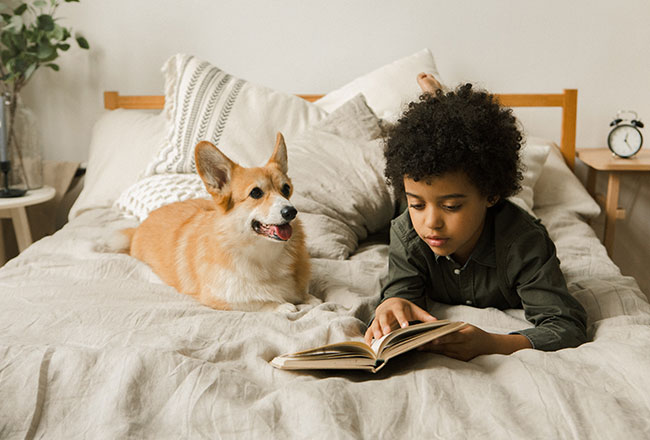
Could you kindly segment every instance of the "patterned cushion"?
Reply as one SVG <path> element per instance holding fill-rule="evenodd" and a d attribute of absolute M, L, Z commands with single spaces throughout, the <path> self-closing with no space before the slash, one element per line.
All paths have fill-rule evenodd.
<path fill-rule="evenodd" d="M 156 175 L 145 177 L 129 187 L 118 197 L 113 206 L 124 213 L 135 217 L 141 222 L 145 220 L 151 211 L 171 203 L 198 198 L 210 198 L 200 177 L 196 174 L 177 174 Z"/>
<path fill-rule="evenodd" d="M 173 173 L 196 173 L 193 155 L 195 145 L 202 140 L 209 140 L 233 160 L 244 166 L 258 166 L 264 163 L 272 153 L 277 131 L 281 131 L 289 143 L 295 134 L 328 115 L 324 110 L 298 97 L 259 86 L 233 76 L 207 62 L 190 55 L 179 54 L 170 58 L 162 69 L 165 79 L 165 113 L 168 122 L 167 141 L 154 160 L 147 167 L 145 175 Z"/>

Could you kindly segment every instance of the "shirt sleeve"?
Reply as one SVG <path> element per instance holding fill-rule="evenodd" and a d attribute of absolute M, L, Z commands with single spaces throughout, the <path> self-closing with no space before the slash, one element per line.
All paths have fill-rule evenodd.
<path fill-rule="evenodd" d="M 586 328 L 586 313 L 583 307 L 569 292 L 557 258 L 554 244 L 545 231 L 537 229 L 524 233 L 515 240 L 508 252 L 507 273 L 509 284 L 514 286 L 521 300 L 526 318 L 536 327 L 514 332 L 528 337 L 534 349 L 552 351 L 570 347 L 575 347 L 587 341 Z"/>
<path fill-rule="evenodd" d="M 388 275 L 385 283 L 382 288 L 381 301 L 385 300 L 392 297 L 398 297 L 406 299 L 412 302 L 422 308 L 426 307 L 425 293 L 426 271 L 421 257 L 413 255 L 413 251 L 409 247 L 404 237 L 402 237 L 397 228 L 393 225 L 390 231 L 390 238 L 388 262 Z"/>

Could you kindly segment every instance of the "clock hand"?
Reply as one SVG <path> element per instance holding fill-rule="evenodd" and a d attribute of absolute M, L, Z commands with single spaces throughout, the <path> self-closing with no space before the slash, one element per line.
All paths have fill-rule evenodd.
<path fill-rule="evenodd" d="M 626 134 L 625 138 L 624 139 L 625 144 L 629 146 L 628 147 L 632 148 L 631 147 L 630 144 L 628 142 L 628 138 L 629 134 Z"/>

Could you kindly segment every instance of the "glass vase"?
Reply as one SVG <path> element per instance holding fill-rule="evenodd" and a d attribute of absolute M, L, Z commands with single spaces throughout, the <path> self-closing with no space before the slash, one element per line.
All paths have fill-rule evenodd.
<path fill-rule="evenodd" d="M 42 167 L 43 157 L 39 130 L 35 114 L 31 109 L 24 105 L 19 95 L 14 97 L 8 95 L 7 124 L 8 134 L 7 138 L 8 154 L 12 169 L 9 173 L 9 184 L 11 188 L 31 190 L 41 188 L 43 184 L 43 172 Z"/>

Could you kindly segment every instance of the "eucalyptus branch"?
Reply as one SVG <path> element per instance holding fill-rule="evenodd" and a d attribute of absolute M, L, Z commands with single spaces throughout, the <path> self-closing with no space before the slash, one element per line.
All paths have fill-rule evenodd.
<path fill-rule="evenodd" d="M 19 94 L 39 68 L 45 66 L 59 72 L 59 66 L 53 62 L 71 46 L 66 42 L 73 34 L 71 29 L 58 24 L 54 17 L 61 0 L 31 0 L 18 3 L 14 10 L 4 4 L 0 4 L 0 81 L 3 93 L 9 93 L 8 125 L 9 129 L 7 146 L 17 153 L 18 168 L 27 184 L 27 174 L 25 170 L 22 150 L 19 145 L 15 125 Z M 75 39 L 79 48 L 88 49 L 90 45 L 82 35 L 76 35 Z M 64 2 L 77 2 L 80 0 L 64 0 Z"/>

